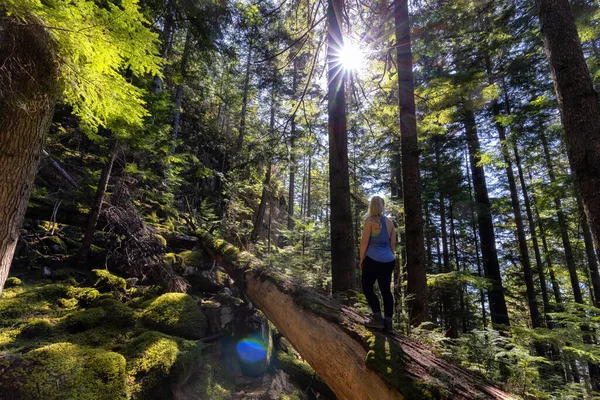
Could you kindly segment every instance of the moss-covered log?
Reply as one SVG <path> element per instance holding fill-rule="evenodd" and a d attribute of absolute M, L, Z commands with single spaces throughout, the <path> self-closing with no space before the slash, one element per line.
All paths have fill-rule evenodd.
<path fill-rule="evenodd" d="M 357 400 L 416 399 L 513 399 L 514 397 L 483 381 L 467 371 L 437 357 L 425 346 L 409 338 L 396 335 L 386 336 L 363 328 L 364 318 L 353 310 L 313 291 L 294 284 L 284 276 L 274 271 L 265 269 L 260 261 L 247 252 L 241 252 L 231 244 L 216 238 L 204 231 L 198 231 L 196 235 L 202 245 L 232 277 L 249 298 L 267 317 L 292 344 L 340 399 Z"/>

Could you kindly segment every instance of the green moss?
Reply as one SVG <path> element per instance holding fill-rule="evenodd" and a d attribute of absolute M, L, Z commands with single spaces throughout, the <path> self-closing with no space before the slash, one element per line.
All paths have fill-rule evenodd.
<path fill-rule="evenodd" d="M 91 271 L 95 280 L 94 286 L 102 291 L 107 289 L 119 292 L 125 292 L 127 287 L 126 280 L 113 274 L 106 270 L 95 269 Z"/>
<path fill-rule="evenodd" d="M 184 340 L 153 331 L 142 334 L 134 339 L 124 352 L 128 360 L 127 367 L 128 373 L 135 382 L 131 390 L 135 398 L 151 399 L 166 398 L 172 395 L 171 388 L 185 372 L 195 364 L 200 354 L 200 347 L 198 342 Z"/>
<path fill-rule="evenodd" d="M 197 374 L 200 378 L 195 383 L 195 387 L 193 391 L 197 398 L 203 399 L 220 400 L 230 400 L 235 390 L 235 383 L 230 373 L 224 369 L 218 358 L 214 354 L 210 354 L 203 357 L 201 371 Z"/>
<path fill-rule="evenodd" d="M 17 324 L 30 317 L 43 316 L 53 312 L 53 308 L 57 308 L 57 300 L 66 295 L 67 286 L 63 284 L 52 284 L 42 283 L 37 285 L 25 287 L 24 286 L 11 288 L 4 291 L 0 301 L 0 326 L 10 326 Z"/>
<path fill-rule="evenodd" d="M 65 322 L 68 332 L 79 332 L 83 331 L 99 326 L 103 322 L 107 314 L 105 309 L 98 307 L 88 309 L 79 311 L 78 311 L 68 316 Z"/>
<path fill-rule="evenodd" d="M 181 293 L 167 293 L 152 301 L 142 315 L 143 322 L 148 326 L 165 333 L 179 336 L 190 339 L 199 339 L 203 337 L 206 331 L 207 325 L 206 317 L 201 310 L 197 301 L 192 296 Z"/>
<path fill-rule="evenodd" d="M 50 320 L 46 318 L 31 318 L 25 325 L 18 336 L 19 339 L 25 339 L 42 338 L 51 336 L 55 331 L 56 324 Z"/>
<path fill-rule="evenodd" d="M 97 289 L 88 287 L 69 287 L 67 290 L 67 295 L 68 297 L 76 299 L 81 305 L 86 306 L 90 305 L 100 297 L 100 293 Z"/>
<path fill-rule="evenodd" d="M 14 360 L 0 377 L 0 398 L 44 399 L 49 400 L 57 399 L 100 400 L 126 399 L 126 362 L 124 357 L 119 354 L 76 345 L 71 343 L 56 343 L 27 353 L 19 359 Z"/>
<path fill-rule="evenodd" d="M 135 312 L 127 305 L 113 299 L 103 299 L 95 303 L 96 306 L 105 310 L 106 314 L 105 322 L 116 327 L 127 328 L 133 326 L 135 323 Z"/>
<path fill-rule="evenodd" d="M 182 260 L 182 264 L 183 268 L 190 267 L 199 268 L 199 269 L 203 267 L 203 258 L 201 252 L 188 250 L 180 253 L 178 255 Z"/>
<path fill-rule="evenodd" d="M 162 246 L 165 247 L 167 247 L 167 240 L 162 236 L 158 234 L 155 234 L 156 238 L 160 241 Z"/>
<path fill-rule="evenodd" d="M 57 300 L 57 305 L 62 308 L 67 310 L 71 310 L 78 307 L 79 303 L 77 299 L 73 298 L 62 298 Z"/>
<path fill-rule="evenodd" d="M 8 277 L 6 280 L 4 287 L 5 288 L 10 288 L 20 286 L 22 285 L 22 281 L 19 278 L 15 277 Z"/>

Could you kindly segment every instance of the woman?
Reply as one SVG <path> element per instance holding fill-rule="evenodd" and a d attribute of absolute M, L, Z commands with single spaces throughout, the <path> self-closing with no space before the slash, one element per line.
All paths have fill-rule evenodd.
<path fill-rule="evenodd" d="M 394 300 L 391 290 L 391 283 L 395 262 L 393 250 L 396 244 L 396 237 L 393 222 L 384 216 L 384 200 L 378 196 L 374 196 L 369 203 L 368 213 L 365 222 L 360 247 L 360 268 L 362 272 L 362 288 L 366 298 L 373 312 L 373 318 L 364 325 L 374 328 L 392 331 L 393 304 Z M 377 280 L 384 304 L 384 318 L 382 318 L 379 301 L 374 291 L 374 285 Z"/>

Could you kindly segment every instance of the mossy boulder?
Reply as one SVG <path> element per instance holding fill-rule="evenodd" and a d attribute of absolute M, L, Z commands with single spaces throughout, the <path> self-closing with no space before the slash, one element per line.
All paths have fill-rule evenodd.
<path fill-rule="evenodd" d="M 100 293 L 97 289 L 88 287 L 69 287 L 66 293 L 68 297 L 76 299 L 81 306 L 89 306 L 100 297 Z"/>
<path fill-rule="evenodd" d="M 184 269 L 190 267 L 200 269 L 204 268 L 204 262 L 202 253 L 198 251 L 187 250 L 178 254 L 182 261 L 182 265 Z"/>
<path fill-rule="evenodd" d="M 5 283 L 4 288 L 8 288 L 20 286 L 22 285 L 22 281 L 19 278 L 15 277 L 10 277 L 6 279 Z"/>
<path fill-rule="evenodd" d="M 207 321 L 196 299 L 189 295 L 181 293 L 166 293 L 151 302 L 143 313 L 142 318 L 144 324 L 161 332 L 178 336 L 188 339 L 201 339 L 205 335 L 207 327 Z"/>
<path fill-rule="evenodd" d="M 52 336 L 55 331 L 56 325 L 54 322 L 46 318 L 32 318 L 23 326 L 19 335 L 18 334 L 19 339 L 25 339 L 42 338 Z"/>
<path fill-rule="evenodd" d="M 127 288 L 127 284 L 125 279 L 113 274 L 106 270 L 94 269 L 92 272 L 95 281 L 94 285 L 100 292 L 105 293 L 110 291 L 114 291 L 124 293 Z"/>
<path fill-rule="evenodd" d="M 135 314 L 133 310 L 126 305 L 113 299 L 102 299 L 94 304 L 95 307 L 77 311 L 69 315 L 65 322 L 68 331 L 73 332 L 81 332 L 103 325 L 107 325 L 122 328 L 127 328 L 135 325 Z"/>
<path fill-rule="evenodd" d="M 131 389 L 134 398 L 147 399 L 160 399 L 172 397 L 172 389 L 174 385 L 178 384 L 190 369 L 197 364 L 201 348 L 198 342 L 185 340 L 154 331 L 149 331 L 133 339 L 124 351 L 128 361 L 127 366 L 128 373 L 135 383 Z"/>
<path fill-rule="evenodd" d="M 43 399 L 114 400 L 127 398 L 126 375 L 126 359 L 121 355 L 113 352 L 81 346 L 70 343 L 57 343 L 28 352 L 21 357 L 13 359 L 0 377 L 0 399 Z"/>
<path fill-rule="evenodd" d="M 107 314 L 105 309 L 98 307 L 92 308 L 74 312 L 68 316 L 65 322 L 67 330 L 72 333 L 84 331 L 99 326 L 104 320 Z"/>

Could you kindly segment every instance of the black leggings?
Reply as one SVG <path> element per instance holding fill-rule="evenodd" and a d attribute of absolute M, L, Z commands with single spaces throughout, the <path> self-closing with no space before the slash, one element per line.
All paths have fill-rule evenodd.
<path fill-rule="evenodd" d="M 369 305 L 374 313 L 381 313 L 380 303 L 374 291 L 374 285 L 377 280 L 384 304 L 385 317 L 391 318 L 393 315 L 393 305 L 394 301 L 391 289 L 392 274 L 395 266 L 395 261 L 385 263 L 376 261 L 367 256 L 363 262 L 362 275 L 362 288 Z"/>

